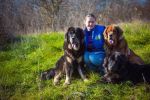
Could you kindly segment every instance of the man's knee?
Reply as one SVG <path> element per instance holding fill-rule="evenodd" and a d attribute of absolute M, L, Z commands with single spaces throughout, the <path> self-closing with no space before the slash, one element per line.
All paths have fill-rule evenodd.
<path fill-rule="evenodd" d="M 105 54 L 101 53 L 103 54 L 93 54 L 89 56 L 89 58 L 92 64 L 93 63 L 95 65 L 100 66 L 98 65 L 102 65 L 104 60 Z"/>

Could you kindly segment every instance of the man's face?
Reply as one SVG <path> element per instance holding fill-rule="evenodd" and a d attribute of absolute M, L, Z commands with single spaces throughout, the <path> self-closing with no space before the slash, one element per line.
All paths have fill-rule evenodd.
<path fill-rule="evenodd" d="M 91 17 L 86 17 L 85 24 L 86 27 L 88 31 L 89 31 L 94 28 L 94 27 L 96 23 L 96 22 L 95 18 Z"/>

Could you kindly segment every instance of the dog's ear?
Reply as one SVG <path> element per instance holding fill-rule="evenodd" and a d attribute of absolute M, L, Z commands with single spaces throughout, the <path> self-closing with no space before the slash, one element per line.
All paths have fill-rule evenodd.
<path fill-rule="evenodd" d="M 110 25 L 106 26 L 106 27 L 103 33 L 104 37 L 104 38 L 106 41 L 108 37 L 108 33 L 113 30 L 113 25 Z"/>
<path fill-rule="evenodd" d="M 78 27 L 77 30 L 78 33 L 81 33 L 81 36 L 80 36 L 83 40 L 84 36 L 84 32 L 83 29 L 82 29 Z"/>
<path fill-rule="evenodd" d="M 107 32 L 109 27 L 110 26 L 107 26 L 104 31 L 103 34 L 105 40 L 107 40 L 108 36 Z"/>
<path fill-rule="evenodd" d="M 123 33 L 123 31 L 119 26 L 115 25 L 114 27 L 118 36 L 118 37 L 122 37 Z"/>
<path fill-rule="evenodd" d="M 65 34 L 65 42 L 69 41 L 68 40 L 68 36 L 69 32 L 73 31 L 74 29 L 74 27 L 69 27 L 66 33 Z"/>
<path fill-rule="evenodd" d="M 76 28 L 72 27 L 69 27 L 67 31 L 68 32 L 72 31 Z"/>
<path fill-rule="evenodd" d="M 67 37 L 68 33 L 69 32 L 65 33 L 65 37 L 63 38 L 65 38 L 65 42 L 69 41 L 68 40 L 68 35 Z"/>

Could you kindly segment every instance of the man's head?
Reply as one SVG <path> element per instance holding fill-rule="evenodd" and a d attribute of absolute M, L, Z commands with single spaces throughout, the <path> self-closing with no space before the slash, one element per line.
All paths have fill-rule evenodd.
<path fill-rule="evenodd" d="M 85 18 L 85 25 L 88 31 L 91 31 L 89 30 L 93 29 L 96 24 L 96 17 L 92 14 L 88 14 Z"/>

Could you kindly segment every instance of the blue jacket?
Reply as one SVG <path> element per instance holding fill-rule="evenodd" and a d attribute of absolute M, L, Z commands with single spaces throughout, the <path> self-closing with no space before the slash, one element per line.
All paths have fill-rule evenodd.
<path fill-rule="evenodd" d="M 93 40 L 92 44 L 95 50 L 92 51 L 104 51 L 104 40 L 103 33 L 105 29 L 105 26 L 99 25 L 95 25 L 94 29 L 92 29 L 92 40 Z M 88 41 L 88 37 L 89 31 L 88 33 L 86 28 L 84 29 L 85 37 L 85 48 L 87 49 L 85 49 L 87 52 Z"/>

